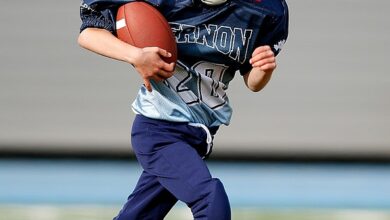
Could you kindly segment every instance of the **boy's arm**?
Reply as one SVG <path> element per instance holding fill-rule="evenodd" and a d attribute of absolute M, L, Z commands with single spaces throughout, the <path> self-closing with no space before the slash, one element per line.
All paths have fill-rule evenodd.
<path fill-rule="evenodd" d="M 80 46 L 91 51 L 104 56 L 121 61 L 129 63 L 134 63 L 135 60 L 139 52 L 139 48 L 134 47 L 118 39 L 110 32 L 104 29 L 96 28 L 88 28 L 83 30 L 80 34 L 78 38 L 78 42 Z"/>
<path fill-rule="evenodd" d="M 284 0 L 271 2 L 268 3 L 276 5 L 273 6 L 279 6 L 277 13 L 270 15 L 269 19 L 265 19 L 268 23 L 261 27 L 263 32 L 255 42 L 256 45 L 270 45 L 268 46 L 262 46 L 255 48 L 249 63 L 245 65 L 241 72 L 243 75 L 246 86 L 252 91 L 257 92 L 265 87 L 271 78 L 272 74 L 276 67 L 276 62 L 275 57 L 278 55 L 287 39 L 288 35 L 289 16 L 287 4 Z"/>
<path fill-rule="evenodd" d="M 274 53 L 269 46 L 261 46 L 256 48 L 252 55 L 252 57 L 249 62 L 252 66 L 252 68 L 249 72 L 244 75 L 244 81 L 247 87 L 253 92 L 257 92 L 263 89 L 267 84 L 271 78 L 273 72 L 276 67 L 276 61 Z"/>
<path fill-rule="evenodd" d="M 173 75 L 174 63 L 167 64 L 161 57 L 169 57 L 172 55 L 165 50 L 156 47 L 138 48 L 124 42 L 115 37 L 110 31 L 99 28 L 86 28 L 79 34 L 78 42 L 80 46 L 98 54 L 117 60 L 126 62 L 133 65 L 142 78 L 147 89 L 150 91 L 152 90 L 150 80 L 161 81 L 166 79 Z"/>

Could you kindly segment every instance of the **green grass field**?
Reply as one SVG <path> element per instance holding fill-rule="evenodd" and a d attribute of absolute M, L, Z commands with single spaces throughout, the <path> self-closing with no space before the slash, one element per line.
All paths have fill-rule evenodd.
<path fill-rule="evenodd" d="M 26 206 L 18 205 L 0 205 L 0 219 L 3 220 L 110 220 L 115 216 L 119 208 L 115 206 L 85 205 L 75 206 L 77 205 L 65 205 L 61 206 L 47 205 L 30 205 Z M 243 208 L 239 209 L 234 209 L 232 219 L 237 220 L 390 220 L 390 210 L 363 210 L 327 209 L 313 210 L 291 209 L 281 209 L 283 210 L 273 209 L 269 210 L 265 209 L 248 209 Z M 185 207 L 175 207 L 164 220 L 192 220 L 189 209 Z"/>

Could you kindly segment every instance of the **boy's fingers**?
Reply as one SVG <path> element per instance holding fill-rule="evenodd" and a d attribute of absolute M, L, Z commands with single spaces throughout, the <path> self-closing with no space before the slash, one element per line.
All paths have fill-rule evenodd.
<path fill-rule="evenodd" d="M 258 54 L 257 54 L 254 56 L 249 60 L 250 64 L 252 64 L 263 59 L 274 58 L 274 54 L 272 50 L 267 50 L 262 52 Z"/>
<path fill-rule="evenodd" d="M 164 80 L 171 77 L 173 74 L 171 71 L 168 71 L 160 70 L 157 75 L 158 76 L 162 78 Z"/>
<path fill-rule="evenodd" d="M 159 82 L 164 81 L 167 77 L 166 78 L 163 74 L 165 73 L 160 73 L 161 71 L 158 73 L 155 74 L 157 75 L 154 75 L 151 79 L 156 82 Z"/>
<path fill-rule="evenodd" d="M 260 69 L 264 71 L 266 71 L 276 69 L 276 63 L 268 63 L 266 64 L 261 66 Z"/>
<path fill-rule="evenodd" d="M 161 56 L 166 57 L 170 57 L 173 55 L 167 51 L 163 49 L 162 50 L 160 47 L 158 52 Z"/>
<path fill-rule="evenodd" d="M 250 64 L 254 67 L 259 67 L 265 64 L 270 63 L 275 63 L 275 61 L 276 61 L 274 57 L 270 57 L 268 58 L 262 59 L 255 61 L 254 61 Z"/>
<path fill-rule="evenodd" d="M 173 72 L 174 71 L 175 63 L 173 62 L 171 63 L 164 63 L 163 68 L 161 68 L 165 71 L 169 72 Z"/>
<path fill-rule="evenodd" d="M 146 88 L 149 92 L 152 92 L 152 87 L 149 80 L 148 79 L 144 79 L 144 84 Z"/>
<path fill-rule="evenodd" d="M 270 46 L 266 45 L 265 46 L 261 46 L 256 48 L 252 54 L 252 56 L 254 56 L 265 51 L 270 50 L 271 50 Z"/>

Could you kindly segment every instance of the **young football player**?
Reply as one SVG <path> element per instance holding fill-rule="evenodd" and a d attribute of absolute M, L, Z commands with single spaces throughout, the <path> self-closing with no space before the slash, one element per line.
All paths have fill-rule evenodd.
<path fill-rule="evenodd" d="M 275 57 L 280 51 L 287 38 L 288 30 L 288 9 L 284 0 L 152 0 L 145 1 L 158 9 L 168 21 L 175 36 L 178 49 L 178 63 L 166 63 L 162 58 L 172 56 L 169 52 L 157 47 L 138 48 L 123 42 L 116 37 L 115 17 L 118 7 L 132 0 L 84 0 L 81 5 L 81 30 L 78 41 L 81 46 L 96 53 L 133 65 L 143 81 L 142 85 L 132 106 L 136 116 L 133 124 L 131 137 L 133 150 L 143 170 L 135 189 L 115 220 L 163 219 L 178 200 L 185 202 L 191 209 L 194 219 L 226 220 L 231 218 L 230 204 L 223 185 L 219 179 L 212 177 L 204 160 L 211 153 L 213 137 L 221 125 L 228 125 L 232 114 L 227 93 L 229 83 L 237 72 L 242 75 L 244 83 L 252 91 L 260 91 L 269 81 L 276 67 Z"/>

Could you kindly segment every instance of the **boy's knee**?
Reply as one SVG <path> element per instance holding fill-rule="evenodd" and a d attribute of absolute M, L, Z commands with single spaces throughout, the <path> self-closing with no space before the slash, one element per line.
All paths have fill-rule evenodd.
<path fill-rule="evenodd" d="M 226 192 L 222 183 L 219 179 L 213 179 L 214 191 L 214 196 L 211 198 L 210 205 L 208 212 L 208 219 L 231 220 L 231 214 L 230 205 Z"/>
<path fill-rule="evenodd" d="M 206 193 L 202 194 L 203 197 L 198 199 L 197 201 L 189 205 L 194 215 L 194 219 L 211 219 L 226 220 L 230 220 L 230 216 L 231 214 L 229 201 L 223 185 L 219 179 L 214 178 L 207 182 Z"/>

